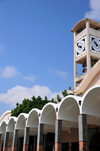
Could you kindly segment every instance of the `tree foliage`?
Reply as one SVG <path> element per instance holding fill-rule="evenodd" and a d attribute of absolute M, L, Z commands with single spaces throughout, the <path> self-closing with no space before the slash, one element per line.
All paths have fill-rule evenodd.
<path fill-rule="evenodd" d="M 63 98 L 64 96 L 65 98 L 68 94 L 66 90 L 62 91 Z"/>
<path fill-rule="evenodd" d="M 13 116 L 17 116 L 21 113 L 23 112 L 24 113 L 29 113 L 30 110 L 34 108 L 42 109 L 44 105 L 48 103 L 49 102 L 51 101 L 47 99 L 47 98 L 46 96 L 43 100 L 39 95 L 37 98 L 34 96 L 30 99 L 26 99 L 26 97 L 22 102 L 22 104 L 16 103 L 16 107 L 11 111 L 11 115 Z"/>
<path fill-rule="evenodd" d="M 50 100 L 45 96 L 45 97 L 43 100 L 40 96 L 36 97 L 34 95 L 31 99 L 27 99 L 25 98 L 22 102 L 22 104 L 17 103 L 19 102 L 16 103 L 16 106 L 13 110 L 12 108 L 11 115 L 12 116 L 17 116 L 21 113 L 30 113 L 28 112 L 34 108 L 41 109 L 42 109 L 44 105 L 50 102 L 56 103 L 61 101 L 61 98 L 59 94 L 58 94 L 56 98 L 56 102 L 54 98 Z M 64 97 L 68 95 L 67 91 L 65 90 L 63 91 L 62 92 L 62 96 Z"/>

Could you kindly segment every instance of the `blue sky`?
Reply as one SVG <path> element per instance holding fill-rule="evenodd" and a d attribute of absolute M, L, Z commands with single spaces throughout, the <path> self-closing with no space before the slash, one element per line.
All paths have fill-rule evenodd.
<path fill-rule="evenodd" d="M 77 22 L 85 17 L 89 17 L 95 19 L 100 20 L 99 14 L 100 10 L 100 1 L 96 0 L 60 0 L 6 0 L 0 0 L 0 115 L 6 111 L 12 109 L 17 102 L 21 102 L 23 98 L 30 98 L 34 95 L 36 96 L 41 95 L 43 98 L 46 94 L 49 98 L 55 97 L 57 93 L 61 94 L 62 91 L 70 86 L 73 88 L 74 79 L 73 78 L 73 33 L 71 33 L 71 30 Z"/>

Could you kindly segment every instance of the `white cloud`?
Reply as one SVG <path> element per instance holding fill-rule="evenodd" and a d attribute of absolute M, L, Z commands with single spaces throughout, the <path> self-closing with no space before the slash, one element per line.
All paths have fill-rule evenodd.
<path fill-rule="evenodd" d="M 13 66 L 7 66 L 5 67 L 0 69 L 0 76 L 4 78 L 10 78 L 14 77 L 19 76 L 26 80 L 33 81 L 35 80 L 35 76 L 34 75 L 30 75 L 26 76 L 22 75 L 22 73 L 18 72 L 17 68 L 16 68 Z"/>
<path fill-rule="evenodd" d="M 67 78 L 67 72 L 61 71 L 55 71 L 56 75 L 57 75 L 65 79 Z"/>
<path fill-rule="evenodd" d="M 94 19 L 100 20 L 100 0 L 90 0 L 90 11 L 86 12 L 85 17 L 88 17 Z"/>
<path fill-rule="evenodd" d="M 35 76 L 34 75 L 30 75 L 28 76 L 24 76 L 22 77 L 26 80 L 33 81 L 35 80 Z"/>
<path fill-rule="evenodd" d="M 17 71 L 17 69 L 13 66 L 8 66 L 4 67 L 2 70 L 1 68 L 0 75 L 1 77 L 8 78 L 14 77 L 21 74 L 21 73 Z"/>
<path fill-rule="evenodd" d="M 61 95 L 61 92 L 53 92 L 48 88 L 49 87 L 36 85 L 31 88 L 29 88 L 21 86 L 17 86 L 10 89 L 5 93 L 1 93 L 0 96 L 0 101 L 2 102 L 6 102 L 4 103 L 15 105 L 17 101 L 18 102 L 21 103 L 21 101 L 25 98 L 29 98 L 30 100 L 32 96 L 37 96 L 35 97 L 40 96 L 43 98 L 46 96 L 51 99 L 52 98 L 56 98 L 57 94 Z"/>

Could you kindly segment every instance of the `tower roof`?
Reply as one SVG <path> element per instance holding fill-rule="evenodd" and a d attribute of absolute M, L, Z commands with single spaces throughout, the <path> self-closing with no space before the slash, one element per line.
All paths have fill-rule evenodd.
<path fill-rule="evenodd" d="M 84 28 L 85 30 L 87 20 L 90 24 L 90 27 L 94 29 L 99 30 L 100 28 L 100 22 L 98 22 L 89 18 L 86 18 L 82 20 L 77 23 L 71 31 L 74 32 L 79 32 L 83 30 Z"/>

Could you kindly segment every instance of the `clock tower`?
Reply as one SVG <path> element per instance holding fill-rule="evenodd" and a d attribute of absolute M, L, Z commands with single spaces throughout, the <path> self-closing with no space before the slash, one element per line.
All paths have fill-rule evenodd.
<path fill-rule="evenodd" d="M 97 62 L 100 58 L 100 23 L 91 19 L 87 18 L 86 18 L 77 23 L 73 29 L 72 30 L 73 34 L 74 32 L 74 89 L 76 89 L 80 84 L 91 69 Z"/>

